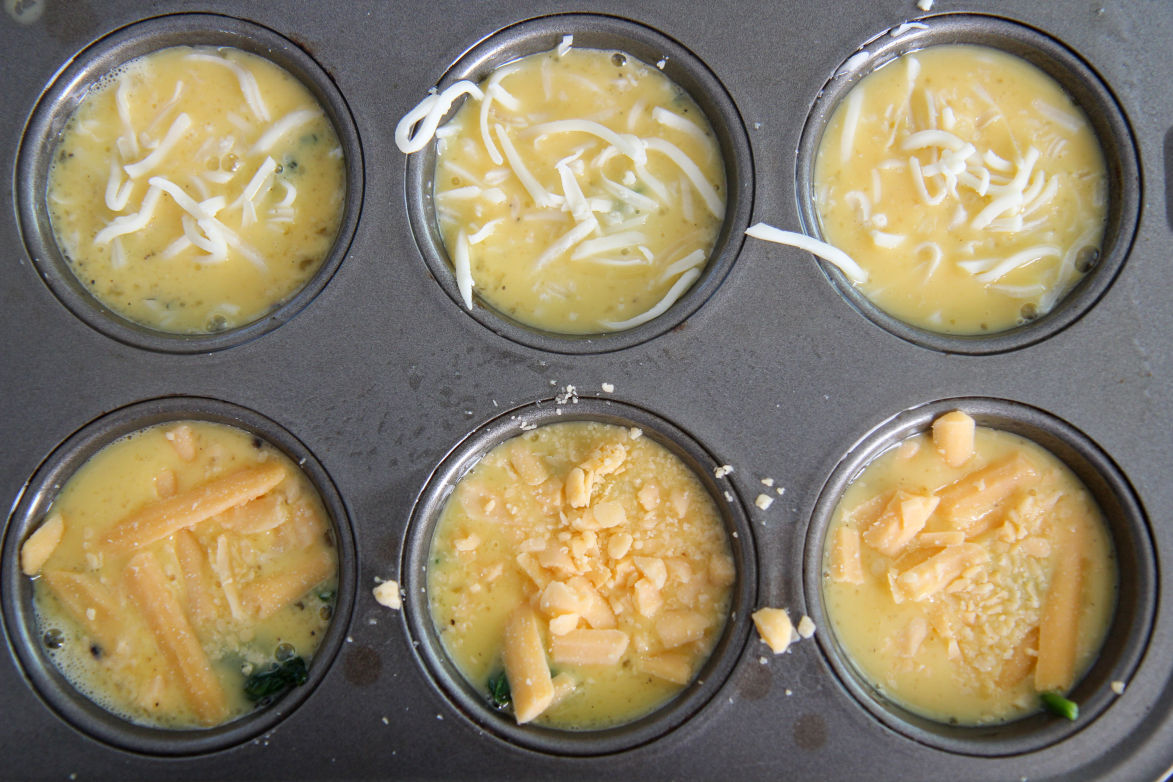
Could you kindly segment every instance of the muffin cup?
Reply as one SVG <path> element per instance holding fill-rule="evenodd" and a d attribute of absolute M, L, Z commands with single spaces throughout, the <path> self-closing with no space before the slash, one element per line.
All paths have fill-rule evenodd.
<path fill-rule="evenodd" d="M 712 475 L 718 463 L 688 435 L 660 417 L 633 405 L 592 398 L 583 398 L 566 405 L 547 399 L 509 411 L 475 429 L 453 448 L 433 472 L 415 504 L 405 542 L 400 570 L 405 594 L 404 611 L 413 647 L 437 688 L 470 720 L 501 738 L 527 748 L 558 755 L 598 755 L 629 749 L 659 738 L 698 713 L 723 685 L 736 663 L 746 642 L 757 585 L 753 537 L 745 511 L 737 499 L 729 500 Z M 461 478 L 495 446 L 542 424 L 588 421 L 638 428 L 691 468 L 715 502 L 727 531 L 737 574 L 731 593 L 730 612 L 723 633 L 695 679 L 664 706 L 630 723 L 607 729 L 588 731 L 559 730 L 532 724 L 517 725 L 511 715 L 494 710 L 485 697 L 467 682 L 446 653 L 430 615 L 426 573 L 433 534 L 448 498 Z"/>
<path fill-rule="evenodd" d="M 348 251 L 361 211 L 363 191 L 363 156 L 356 127 L 346 102 L 326 72 L 299 47 L 265 27 L 229 17 L 196 13 L 161 16 L 124 27 L 91 44 L 57 74 L 37 103 L 22 136 L 17 158 L 16 195 L 19 225 L 29 257 L 49 289 L 67 309 L 92 328 L 116 340 L 143 349 L 167 353 L 198 353 L 224 349 L 249 341 L 280 326 L 306 307 L 329 282 Z M 123 64 L 156 51 L 173 46 L 229 46 L 268 59 L 303 83 L 325 111 L 339 138 L 345 160 L 346 178 L 344 208 L 335 241 L 316 274 L 297 292 L 254 321 L 222 332 L 183 334 L 161 331 L 132 321 L 115 312 L 94 297 L 75 276 L 56 241 L 47 204 L 50 169 L 60 135 L 91 86 Z"/>
<path fill-rule="evenodd" d="M 1084 315 L 1101 298 L 1118 275 L 1130 251 L 1138 224 L 1142 192 L 1136 144 L 1128 121 L 1112 93 L 1096 73 L 1076 52 L 1044 33 L 1003 18 L 973 14 L 929 16 L 877 34 L 850 56 L 819 91 L 803 128 L 797 156 L 796 189 L 801 222 L 806 233 L 822 239 L 820 219 L 814 201 L 814 167 L 820 144 L 834 111 L 862 79 L 885 64 L 905 54 L 936 45 L 971 44 L 1001 50 L 1034 65 L 1057 82 L 1085 113 L 1104 153 L 1108 186 L 1106 224 L 1099 261 L 1048 313 L 1026 324 L 987 335 L 953 335 L 930 331 L 907 323 L 878 308 L 840 272 L 820 263 L 824 274 L 853 308 L 880 327 L 908 342 L 940 352 L 972 355 L 993 354 L 1027 347 L 1058 333 Z"/>
<path fill-rule="evenodd" d="M 680 43 L 648 27 L 616 17 L 593 14 L 560 14 L 533 19 L 505 28 L 474 46 L 448 70 L 438 84 L 440 90 L 460 80 L 481 81 L 498 68 L 521 57 L 555 49 L 565 35 L 572 34 L 575 47 L 621 51 L 663 72 L 665 76 L 688 93 L 709 119 L 725 164 L 726 186 L 726 214 L 708 263 L 692 287 L 661 316 L 628 330 L 588 335 L 558 334 L 526 326 L 478 300 L 468 314 L 490 330 L 519 344 L 551 352 L 573 354 L 602 353 L 641 344 L 681 324 L 712 296 L 731 270 L 742 245 L 752 209 L 754 178 L 752 155 L 742 119 L 728 93 L 708 67 Z M 433 195 L 437 148 L 433 142 L 421 152 L 408 156 L 406 178 L 408 218 L 428 270 L 458 308 L 465 310 L 450 259 L 439 232 Z M 464 104 L 458 100 L 444 122 Z"/>
<path fill-rule="evenodd" d="M 131 404 L 93 420 L 62 442 L 37 469 L 22 493 L 7 526 L 0 563 L 5 632 L 28 681 L 45 704 L 67 722 L 89 736 L 127 751 L 164 756 L 193 755 L 221 750 L 244 742 L 272 729 L 314 693 L 344 641 L 354 603 L 356 576 L 356 553 L 347 510 L 327 472 L 305 446 L 276 423 L 252 411 L 222 401 L 193 397 L 168 397 Z M 33 581 L 22 573 L 19 562 L 21 545 L 36 528 L 68 479 L 101 449 L 122 437 L 148 427 L 179 420 L 206 421 L 238 428 L 264 440 L 296 463 L 314 485 L 331 520 L 338 560 L 338 589 L 331 622 L 308 668 L 308 681 L 272 704 L 213 728 L 172 730 L 139 725 L 110 713 L 78 691 L 61 673 L 43 645 L 33 601 Z"/>
<path fill-rule="evenodd" d="M 875 427 L 848 451 L 821 490 L 806 538 L 803 580 L 813 619 L 820 628 L 819 645 L 842 686 L 876 719 L 903 736 L 952 753 L 985 756 L 1003 756 L 1032 752 L 1072 737 L 1107 711 L 1116 697 L 1111 688 L 1113 682 L 1129 682 L 1146 650 L 1157 604 L 1157 573 L 1147 520 L 1130 484 L 1112 460 L 1084 434 L 1042 410 L 1005 400 L 972 397 L 940 400 L 906 410 Z M 837 640 L 823 598 L 825 540 L 835 509 L 845 490 L 877 456 L 908 437 L 929 431 L 933 419 L 951 410 L 961 410 L 974 418 L 977 424 L 1023 436 L 1052 453 L 1084 483 L 1101 510 L 1114 548 L 1119 581 L 1115 610 L 1099 655 L 1067 696 L 1079 704 L 1079 721 L 1073 722 L 1042 712 L 1004 723 L 976 726 L 958 726 L 927 719 L 887 699 L 859 672 Z"/>

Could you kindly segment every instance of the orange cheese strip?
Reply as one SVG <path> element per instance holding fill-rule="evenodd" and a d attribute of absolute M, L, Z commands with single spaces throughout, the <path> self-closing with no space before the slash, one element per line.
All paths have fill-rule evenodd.
<path fill-rule="evenodd" d="M 1037 477 L 1037 472 L 1031 463 L 1020 454 L 1016 452 L 1013 456 L 970 473 L 939 492 L 940 502 L 938 513 L 955 529 L 966 530 L 996 508 L 1026 481 Z"/>
<path fill-rule="evenodd" d="M 141 552 L 130 559 L 124 574 L 128 591 L 144 617 L 159 647 L 180 677 L 189 702 L 199 720 L 209 726 L 223 721 L 227 713 L 227 705 L 224 693 L 196 636 L 181 606 L 168 587 L 167 578 L 154 555 L 149 552 Z"/>
<path fill-rule="evenodd" d="M 629 636 L 624 632 L 617 629 L 594 630 L 590 629 L 577 629 L 553 638 L 551 644 L 552 659 L 558 663 L 592 665 L 615 665 L 620 661 L 629 644 Z"/>
<path fill-rule="evenodd" d="M 1055 567 L 1043 607 L 1039 629 L 1039 643 L 1035 674 L 1035 689 L 1040 692 L 1055 690 L 1066 692 L 1074 682 L 1081 594 L 1083 579 L 1083 537 L 1075 530 L 1061 525 L 1057 531 L 1061 537 L 1056 548 Z"/>
<path fill-rule="evenodd" d="M 105 539 L 109 546 L 131 549 L 142 547 L 162 539 L 181 529 L 188 528 L 264 494 L 279 484 L 286 477 L 286 467 L 277 463 L 264 463 L 215 478 L 201 486 L 147 506 L 136 512 L 112 528 Z"/>
<path fill-rule="evenodd" d="M 532 721 L 549 707 L 556 695 L 547 662 L 537 615 L 528 604 L 523 604 L 512 613 L 504 631 L 503 659 L 505 671 L 510 687 L 516 722 L 522 724 Z"/>
<path fill-rule="evenodd" d="M 42 576 L 44 582 L 65 608 L 86 630 L 89 635 L 106 649 L 114 649 L 121 636 L 122 623 L 116 599 L 105 586 L 101 585 L 94 576 L 59 570 L 48 570 Z"/>
<path fill-rule="evenodd" d="M 335 569 L 335 560 L 328 549 L 317 549 L 311 554 L 302 558 L 292 567 L 278 574 L 250 583 L 242 592 L 242 603 L 259 618 L 265 619 L 304 595 L 313 587 L 329 578 Z"/>
<path fill-rule="evenodd" d="M 214 600 L 214 586 L 208 564 L 207 553 L 190 530 L 184 529 L 175 534 L 175 547 L 177 559 L 182 573 L 189 615 L 194 623 L 200 625 L 214 618 L 217 613 Z"/>

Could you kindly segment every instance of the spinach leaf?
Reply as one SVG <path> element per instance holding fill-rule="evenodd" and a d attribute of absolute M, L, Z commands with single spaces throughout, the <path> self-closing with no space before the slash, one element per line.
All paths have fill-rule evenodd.
<path fill-rule="evenodd" d="M 511 692 L 508 680 L 504 670 L 489 677 L 488 682 L 488 687 L 490 703 L 498 710 L 502 710 L 508 707 L 511 703 Z"/>
<path fill-rule="evenodd" d="M 251 701 L 273 700 L 294 687 L 305 683 L 308 678 L 307 666 L 304 657 L 295 656 L 279 664 L 275 663 L 265 670 L 257 672 L 248 677 L 244 685 L 245 696 Z"/>

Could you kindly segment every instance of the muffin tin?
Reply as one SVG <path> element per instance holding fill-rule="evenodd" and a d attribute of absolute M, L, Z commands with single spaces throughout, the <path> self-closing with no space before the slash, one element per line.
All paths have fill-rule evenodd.
<path fill-rule="evenodd" d="M 2 164 L 13 176 L 12 208 L 0 218 L 0 242 L 11 265 L 0 295 L 5 338 L 0 379 L 0 496 L 10 503 L 0 573 L 7 654 L 0 661 L 0 702 L 11 717 L 0 731 L 6 774 L 16 778 L 211 778 L 712 777 L 964 779 L 1161 778 L 1173 765 L 1173 594 L 1162 578 L 1173 544 L 1173 484 L 1167 478 L 1173 403 L 1167 261 L 1173 242 L 1172 95 L 1160 52 L 1173 35 L 1173 11 L 1161 4 L 939 2 L 927 15 L 912 2 L 785 4 L 591 3 L 585 8 L 560 2 L 275 4 L 111 2 L 91 5 L 39 0 L 3 6 L 0 44 L 11 56 L 5 70 Z M 314 465 L 315 480 L 338 491 L 333 514 L 351 533 L 333 638 L 314 663 L 315 683 L 229 736 L 136 743 L 53 688 L 52 675 L 29 647 L 26 589 L 15 551 L 60 483 L 60 470 L 125 420 L 128 413 L 233 416 Z M 548 736 L 493 719 L 457 684 L 428 638 L 419 559 L 427 516 L 454 475 L 514 426 L 570 417 L 633 421 L 676 446 L 699 468 L 724 510 L 741 561 L 735 619 L 700 684 L 664 714 L 603 736 Z M 828 502 L 875 449 L 923 426 L 932 414 L 957 405 L 1036 438 L 1083 474 L 1111 512 L 1122 568 L 1121 611 L 1102 660 L 1075 693 L 1086 709 L 1074 725 L 1041 718 L 978 734 L 919 723 L 875 701 L 822 632 L 774 657 L 750 628 L 744 611 L 773 604 L 822 620 L 817 567 Z M 975 348 L 932 340 L 880 322 L 807 253 L 740 238 L 744 225 L 761 220 L 792 231 L 812 225 L 806 199 L 810 135 L 857 68 L 919 43 L 959 39 L 1004 46 L 1056 70 L 1093 115 L 1114 165 L 1113 238 L 1098 271 L 1046 329 L 1026 331 Z M 581 45 L 627 47 L 687 86 L 719 126 L 731 174 L 729 219 L 714 270 L 665 317 L 626 334 L 570 340 L 530 331 L 483 310 L 463 311 L 427 220 L 427 160 L 405 160 L 393 143 L 394 124 L 434 85 L 558 41 L 567 32 Z M 329 106 L 348 152 L 350 201 L 335 263 L 296 304 L 220 341 L 178 343 L 132 332 L 74 296 L 39 235 L 36 169 L 51 150 L 54 117 L 101 64 L 136 48 L 144 29 L 175 43 L 201 39 L 200 31 L 269 56 L 302 76 Z M 411 589 L 399 614 L 376 603 L 369 589 L 389 577 Z M 735 472 L 717 480 L 709 470 L 727 462 Z M 763 511 L 754 501 L 765 492 L 776 500 Z"/>

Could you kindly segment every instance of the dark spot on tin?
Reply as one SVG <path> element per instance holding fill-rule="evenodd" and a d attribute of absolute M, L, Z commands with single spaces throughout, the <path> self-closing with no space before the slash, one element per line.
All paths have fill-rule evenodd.
<path fill-rule="evenodd" d="M 626 63 L 627 59 L 625 55 L 621 53 L 617 52 L 613 54 L 611 59 L 613 64 L 617 67 L 623 67 Z"/>
<path fill-rule="evenodd" d="M 343 671 L 345 679 L 350 683 L 360 687 L 369 686 L 378 680 L 381 670 L 381 659 L 374 649 L 368 646 L 357 646 L 347 652 L 343 659 Z"/>
<path fill-rule="evenodd" d="M 103 655 L 103 651 L 100 645 L 94 643 L 90 645 L 89 650 L 92 656 L 96 659 L 100 659 Z"/>
<path fill-rule="evenodd" d="M 58 629 L 54 628 L 45 632 L 43 636 L 43 642 L 47 648 L 54 650 L 59 649 L 64 643 L 64 634 Z"/>
<path fill-rule="evenodd" d="M 1100 252 L 1097 247 L 1087 246 L 1080 250 L 1076 256 L 1075 263 L 1075 268 L 1080 272 L 1085 274 L 1093 269 L 1098 264 L 1100 257 Z"/>
<path fill-rule="evenodd" d="M 795 722 L 793 728 L 793 734 L 796 745 L 803 749 L 812 751 L 820 749 L 827 743 L 827 730 L 825 722 L 821 716 L 811 713 L 800 716 Z"/>

